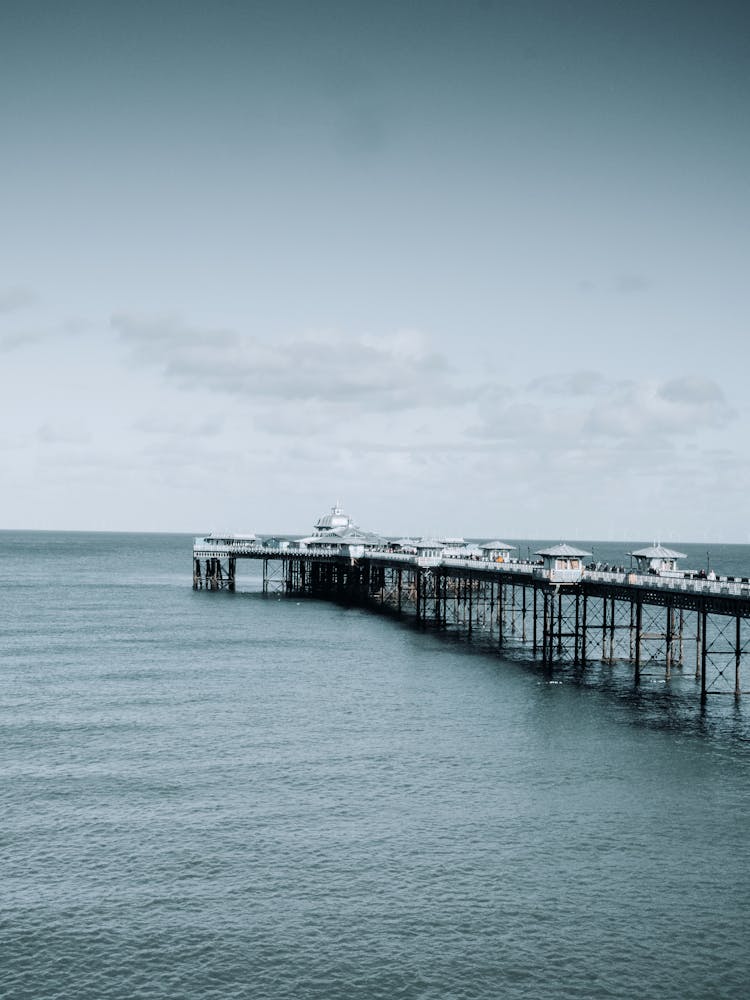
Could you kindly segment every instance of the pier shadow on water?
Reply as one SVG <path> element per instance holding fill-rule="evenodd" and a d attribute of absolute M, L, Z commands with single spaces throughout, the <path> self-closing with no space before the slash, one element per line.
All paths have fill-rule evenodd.
<path fill-rule="evenodd" d="M 565 659 L 544 663 L 540 651 L 535 655 L 531 650 L 530 642 L 512 637 L 499 644 L 497 631 L 440 625 L 432 621 L 420 622 L 407 614 L 399 614 L 388 607 L 345 605 L 337 605 L 354 613 L 385 618 L 389 626 L 404 629 L 416 636 L 425 636 L 456 653 L 478 657 L 499 675 L 509 670 L 519 676 L 533 677 L 540 685 L 559 686 L 597 697 L 611 710 L 616 706 L 629 724 L 676 735 L 723 740 L 750 748 L 750 696 L 738 699 L 731 694 L 713 694 L 702 704 L 699 680 L 689 668 L 673 667 L 667 677 L 663 663 L 651 662 L 641 669 L 640 678 L 636 677 L 634 664 L 622 656 L 611 662 L 593 658 L 584 665 Z M 254 599 L 284 601 L 317 601 L 317 598 L 254 594 Z"/>

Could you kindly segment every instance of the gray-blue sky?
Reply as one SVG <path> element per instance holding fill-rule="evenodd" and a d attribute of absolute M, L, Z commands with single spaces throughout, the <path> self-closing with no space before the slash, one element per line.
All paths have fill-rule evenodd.
<path fill-rule="evenodd" d="M 7 476 L 2 522 L 9 527 L 297 530 L 339 495 L 364 524 L 383 530 L 568 537 L 747 539 L 747 409 L 750 108 L 747 17 L 741 4 L 639 3 L 77 3 L 3 4 L 0 28 L 0 106 L 3 146 L 0 330 L 6 417 L 0 439 Z"/>

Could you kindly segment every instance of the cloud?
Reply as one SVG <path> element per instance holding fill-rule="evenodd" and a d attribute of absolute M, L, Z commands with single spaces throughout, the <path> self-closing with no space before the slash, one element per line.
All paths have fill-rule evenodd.
<path fill-rule="evenodd" d="M 111 325 L 119 335 L 122 341 L 130 347 L 137 362 L 144 363 L 168 363 L 179 351 L 187 357 L 192 352 L 226 352 L 239 347 L 242 338 L 237 334 L 223 329 L 200 330 L 186 326 L 180 320 L 170 317 L 155 319 L 137 319 L 124 314 L 116 314 L 111 319 Z"/>
<path fill-rule="evenodd" d="M 203 389 L 256 402 L 319 402 L 327 407 L 362 412 L 382 412 L 465 402 L 472 393 L 453 384 L 450 393 L 446 393 L 452 373 L 446 359 L 431 349 L 429 338 L 419 331 L 404 329 L 388 335 L 346 335 L 333 331 L 315 331 L 269 343 L 253 335 L 224 330 L 197 330 L 172 319 L 143 321 L 126 315 L 113 316 L 111 323 L 136 364 L 157 367 L 166 378 L 185 390 Z"/>
<path fill-rule="evenodd" d="M 60 340 L 71 341 L 88 333 L 95 328 L 91 322 L 78 318 L 73 318 L 49 325 L 45 324 L 30 326 L 24 329 L 12 329 L 5 333 L 0 335 L 0 353 L 7 353 L 18 351 L 44 343 Z M 6 321 L 9 326 L 15 322 L 15 317 Z M 0 307 L 0 319 L 3 311 Z M 29 299 L 29 304 L 36 300 Z"/>
<path fill-rule="evenodd" d="M 35 330 L 27 330 L 23 331 L 17 331 L 0 336 L 0 353 L 9 353 L 16 350 L 21 350 L 27 347 L 41 342 L 49 338 L 50 334 Z"/>
<path fill-rule="evenodd" d="M 616 291 L 624 295 L 628 295 L 637 294 L 645 291 L 652 287 L 653 282 L 649 277 L 636 273 L 625 273 L 617 276 L 615 280 L 615 287 Z"/>
<path fill-rule="evenodd" d="M 607 381 L 603 375 L 596 371 L 584 369 L 566 373 L 542 376 L 531 381 L 527 387 L 529 391 L 555 394 L 567 396 L 571 395 L 576 396 L 590 395 L 604 391 L 607 385 Z"/>
<path fill-rule="evenodd" d="M 53 424 L 47 421 L 37 428 L 36 436 L 39 443 L 57 445 L 88 445 L 91 440 L 91 433 L 81 424 L 75 424 L 70 422 L 62 423 L 58 420 Z"/>
<path fill-rule="evenodd" d="M 593 372 L 581 371 L 542 377 L 531 382 L 520 393 L 508 394 L 501 386 L 485 390 L 478 403 L 480 422 L 471 428 L 471 435 L 529 446 L 541 451 L 581 446 L 587 452 L 602 443 L 628 442 L 651 452 L 676 439 L 690 439 L 705 431 L 722 429 L 736 417 L 717 383 L 699 376 L 687 375 L 661 382 L 656 379 L 615 381 Z"/>
<path fill-rule="evenodd" d="M 530 396 L 517 399 L 500 396 L 493 399 L 486 396 L 480 401 L 478 409 L 480 421 L 469 429 L 469 435 L 498 441 L 506 446 L 513 445 L 538 448 L 558 447 L 576 439 L 581 429 L 582 415 L 578 412 L 550 404 L 548 399 L 541 395 L 536 398 Z"/>
<path fill-rule="evenodd" d="M 686 376 L 662 383 L 651 380 L 623 383 L 590 409 L 584 424 L 584 431 L 619 438 L 635 438 L 648 445 L 654 435 L 690 437 L 704 430 L 722 428 L 734 418 L 734 413 L 728 405 L 719 387 L 709 380 L 694 376 Z"/>
<path fill-rule="evenodd" d="M 33 305 L 38 301 L 37 296 L 31 289 L 23 286 L 13 286 L 0 290 L 0 314 L 5 314 L 17 311 Z"/>
<path fill-rule="evenodd" d="M 224 428 L 224 420 L 219 416 L 211 416 L 197 421 L 188 419 L 172 418 L 154 414 L 141 417 L 133 423 L 133 428 L 140 432 L 150 435 L 173 437 L 202 438 L 206 437 L 210 438 L 218 436 Z"/>
<path fill-rule="evenodd" d="M 665 400 L 672 403 L 685 404 L 690 406 L 715 405 L 724 405 L 724 395 L 720 387 L 714 381 L 698 376 L 686 376 L 670 380 L 659 387 L 659 395 Z"/>

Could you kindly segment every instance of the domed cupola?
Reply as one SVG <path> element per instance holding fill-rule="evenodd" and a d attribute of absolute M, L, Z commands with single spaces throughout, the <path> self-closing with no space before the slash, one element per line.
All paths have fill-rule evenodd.
<path fill-rule="evenodd" d="M 315 532 L 341 531 L 354 526 L 354 521 L 342 508 L 337 501 L 337 503 L 328 514 L 321 516 L 315 524 Z"/>

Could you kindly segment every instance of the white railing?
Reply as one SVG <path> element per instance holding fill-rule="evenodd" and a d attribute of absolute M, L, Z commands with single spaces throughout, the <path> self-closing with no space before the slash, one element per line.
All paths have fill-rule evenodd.
<path fill-rule="evenodd" d="M 574 583 L 584 581 L 690 593 L 750 597 L 750 582 L 722 576 L 712 580 L 680 575 L 663 576 L 630 572 L 595 570 L 561 570 L 540 567 L 537 563 L 518 561 L 499 563 L 491 559 L 444 556 L 423 557 L 418 555 L 390 552 L 384 549 L 366 549 L 364 555 L 392 562 L 423 568 L 439 568 L 491 571 L 498 574 L 523 573 L 555 583 Z M 317 546 L 305 549 L 267 547 L 260 543 L 234 543 L 230 545 L 196 538 L 193 547 L 194 558 L 242 556 L 260 558 L 276 558 L 323 556 L 349 556 L 349 552 L 338 546 Z"/>
<path fill-rule="evenodd" d="M 214 556 L 229 556 L 233 555 L 262 556 L 278 550 L 268 549 L 258 543 L 247 543 L 227 545 L 215 542 L 210 542 L 197 538 L 192 549 L 195 557 L 203 555 Z"/>
<path fill-rule="evenodd" d="M 718 595 L 750 596 L 750 583 L 739 581 L 733 578 L 720 577 L 715 580 L 699 579 L 694 577 L 678 576 L 662 577 L 658 575 L 599 571 L 584 571 L 583 578 L 587 581 L 621 584 L 652 589 L 661 589 L 692 593 L 702 593 Z"/>
<path fill-rule="evenodd" d="M 550 567 L 535 567 L 533 571 L 534 577 L 548 580 L 553 583 L 577 583 L 581 581 L 583 576 L 583 569 L 565 569 Z"/>

